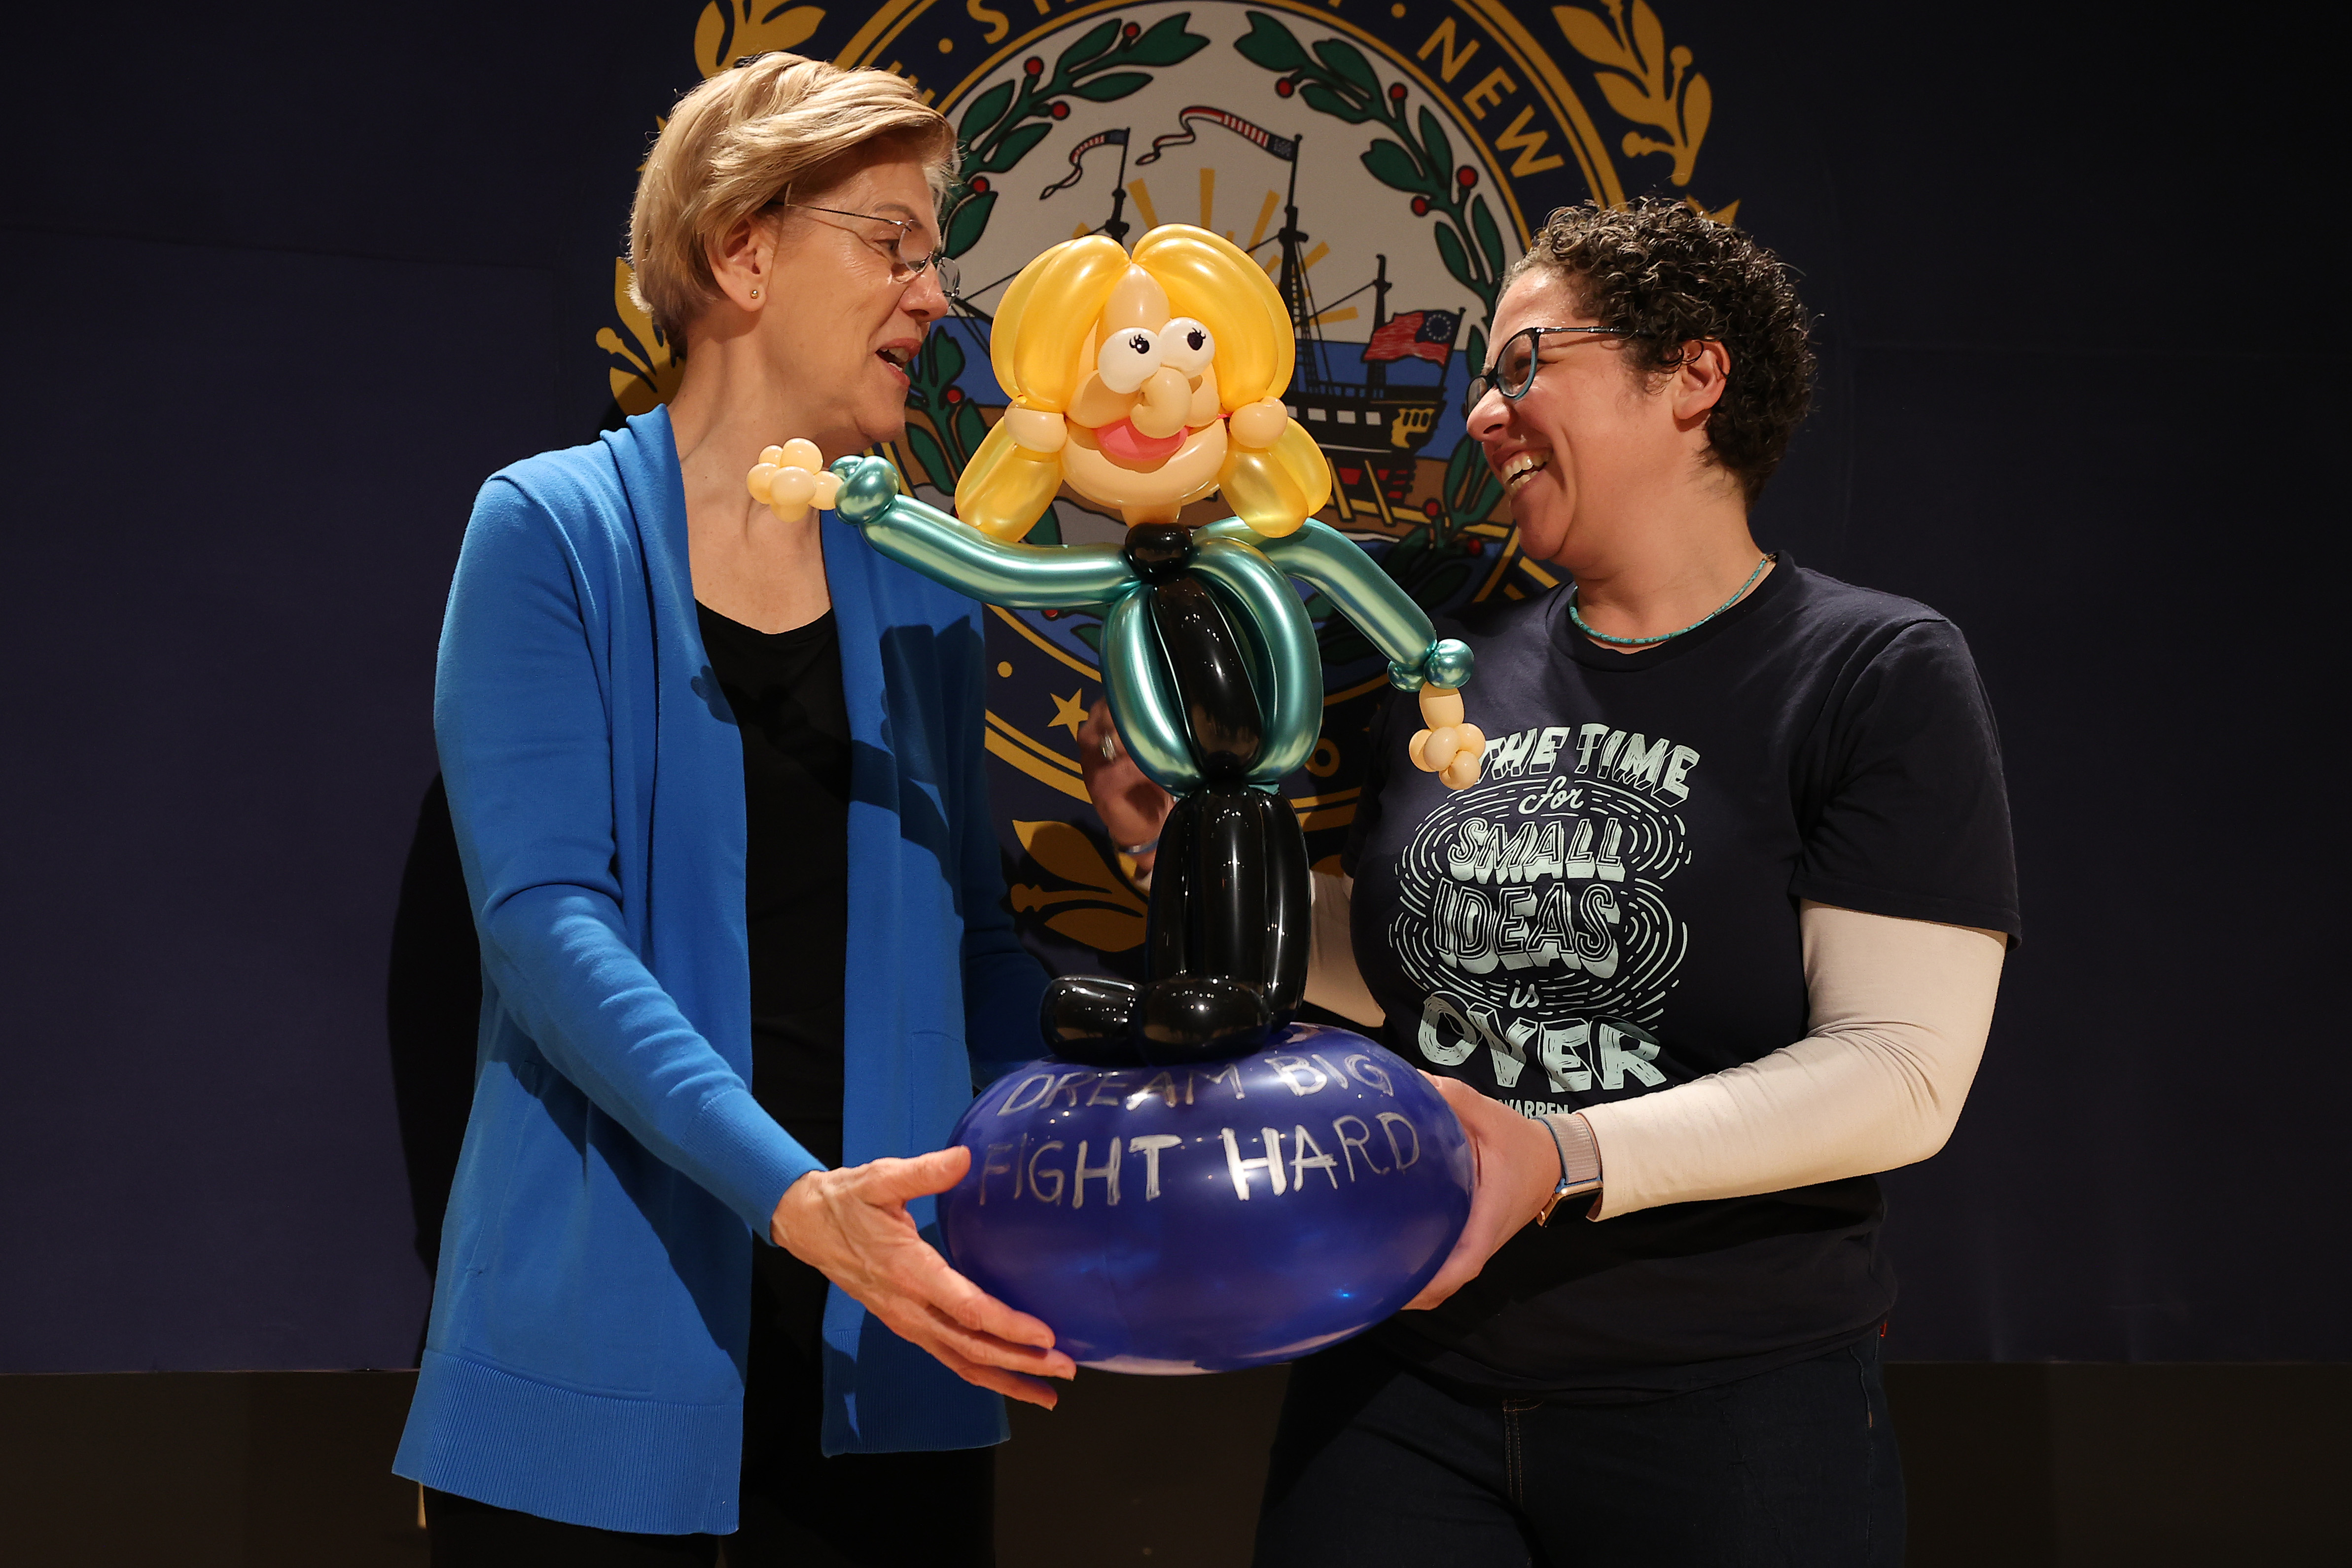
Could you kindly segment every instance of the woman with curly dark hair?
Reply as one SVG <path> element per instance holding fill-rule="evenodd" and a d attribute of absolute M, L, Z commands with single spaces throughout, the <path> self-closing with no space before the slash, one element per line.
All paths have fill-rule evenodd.
<path fill-rule="evenodd" d="M 1872 1173 L 1928 1157 L 1948 1136 L 1984 1045 L 2006 946 L 2020 929 L 1999 744 L 1986 698 L 1958 629 L 1926 605 L 1834 581 L 1756 544 L 1748 514 L 1806 411 L 1814 358 L 1787 268 L 1744 233 L 1661 200 L 1557 212 L 1508 279 L 1495 317 L 1496 361 L 1472 383 L 1468 426 L 1505 487 L 1522 549 L 1570 578 L 1546 597 L 1475 606 L 1452 632 L 1476 650 L 1486 774 L 1457 795 L 1423 770 L 1409 697 L 1381 721 L 1342 878 L 1319 878 L 1315 1000 L 1385 1028 L 1390 1045 L 1433 1072 L 1478 1149 L 1478 1194 L 1461 1244 L 1413 1310 L 1294 1369 L 1260 1529 L 1261 1564 L 1890 1565 L 1902 1561 L 1902 1487 L 1877 1356 L 1895 1284 L 1875 1241 L 1884 1208 Z M 1114 837 L 1149 837 L 1149 810 L 1108 763 L 1095 783 Z"/>

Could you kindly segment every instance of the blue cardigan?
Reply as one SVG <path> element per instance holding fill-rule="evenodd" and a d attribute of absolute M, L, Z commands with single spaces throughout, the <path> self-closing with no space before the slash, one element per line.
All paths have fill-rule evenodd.
<path fill-rule="evenodd" d="M 680 468 L 666 409 L 585 447 L 534 457 L 491 478 L 477 500 L 450 594 L 436 675 L 436 732 L 483 954 L 484 992 L 474 1102 L 444 1233 L 427 1348 L 394 1470 L 430 1487 L 558 1520 L 639 1532 L 729 1531 L 735 1528 L 752 1247 L 791 1182 L 822 1166 L 751 1096 L 743 778 L 739 735 L 705 656 L 695 615 Z M 828 516 L 821 524 L 853 740 L 845 991 L 845 1157 L 852 1163 L 940 1148 L 976 1083 L 1034 1054 L 1043 970 L 1019 945 L 1008 919 L 982 766 L 983 641 L 977 605 L 875 553 L 854 529 Z M 1003 1405 L 888 1331 L 836 1289 L 825 1307 L 825 1452 L 984 1447 L 1007 1436 Z M 913 1215 L 935 1240 L 929 1198 Z"/>

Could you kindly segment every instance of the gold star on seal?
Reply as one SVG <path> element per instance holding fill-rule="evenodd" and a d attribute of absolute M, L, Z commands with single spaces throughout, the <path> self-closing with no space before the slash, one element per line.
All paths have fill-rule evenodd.
<path fill-rule="evenodd" d="M 1075 738 L 1086 720 L 1086 712 L 1077 700 L 1083 693 L 1083 688 L 1066 699 L 1049 692 L 1055 705 L 1055 714 L 1049 726 L 1066 727 Z"/>

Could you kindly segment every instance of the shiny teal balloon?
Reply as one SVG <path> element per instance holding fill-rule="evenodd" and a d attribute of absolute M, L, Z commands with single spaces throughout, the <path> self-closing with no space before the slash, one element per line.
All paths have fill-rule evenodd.
<path fill-rule="evenodd" d="M 1188 726 L 1150 614 L 1149 585 L 1141 585 L 1114 602 L 1103 625 L 1101 649 L 1103 685 L 1125 748 L 1146 776 L 1173 795 L 1183 795 L 1200 787 L 1204 779 L 1193 756 Z"/>
<path fill-rule="evenodd" d="M 1255 679 L 1265 725 L 1263 749 L 1249 776 L 1254 783 L 1277 781 L 1301 765 L 1312 752 L 1320 734 L 1323 693 L 1319 651 L 1302 604 L 1283 575 L 1251 544 L 1213 537 L 1198 543 L 1192 568 L 1237 601 L 1244 613 L 1236 624 L 1249 635 L 1252 654 L 1265 666 Z"/>
<path fill-rule="evenodd" d="M 1310 517 L 1294 534 L 1267 540 L 1235 519 L 1200 529 L 1195 537 L 1235 542 L 1255 547 L 1279 573 L 1299 579 L 1322 591 L 1389 660 L 1418 671 L 1435 637 L 1430 618 L 1364 551 L 1342 534 Z"/>

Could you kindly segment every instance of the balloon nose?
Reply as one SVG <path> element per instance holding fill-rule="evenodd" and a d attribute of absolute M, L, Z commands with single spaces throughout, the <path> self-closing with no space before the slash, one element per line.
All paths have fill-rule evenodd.
<path fill-rule="evenodd" d="M 1137 405 L 1128 417 L 1140 433 L 1158 439 L 1175 435 L 1185 428 L 1185 421 L 1192 399 L 1192 387 L 1189 379 L 1172 368 L 1164 366 L 1153 372 L 1139 390 Z"/>

